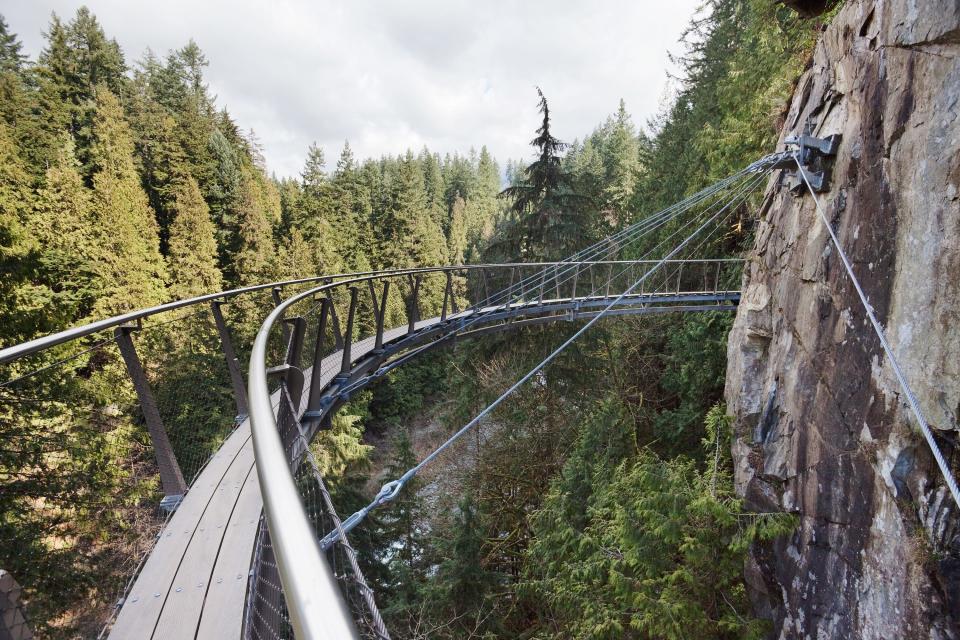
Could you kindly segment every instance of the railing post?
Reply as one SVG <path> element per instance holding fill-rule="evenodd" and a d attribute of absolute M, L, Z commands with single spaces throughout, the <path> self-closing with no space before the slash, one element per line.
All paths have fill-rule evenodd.
<path fill-rule="evenodd" d="M 302 401 L 304 379 L 301 368 L 301 358 L 306 326 L 306 319 L 299 316 L 283 321 L 293 327 L 288 343 L 285 361 L 288 367 L 286 379 L 287 387 L 294 410 L 298 410 Z"/>
<path fill-rule="evenodd" d="M 140 327 L 125 325 L 115 328 L 114 334 L 122 357 L 137 394 L 154 450 L 158 465 L 162 487 L 165 497 L 161 505 L 170 510 L 175 509 L 187 489 L 185 481 L 160 415 L 153 395 L 130 334 Z"/>
<path fill-rule="evenodd" d="M 352 361 L 352 351 L 353 329 L 358 298 L 358 287 L 349 287 L 350 299 L 346 329 L 344 336 L 344 345 L 342 351 L 342 359 L 340 371 L 338 378 L 345 379 L 349 377 Z"/>
<path fill-rule="evenodd" d="M 368 280 L 368 285 L 373 304 L 375 319 L 375 344 L 372 353 L 379 354 L 383 352 L 383 344 L 385 315 L 389 290 L 390 280 L 383 280 L 383 289 L 378 303 L 374 285 L 372 280 Z"/>
<path fill-rule="evenodd" d="M 414 333 L 416 329 L 415 325 L 419 318 L 418 298 L 421 281 L 421 276 L 415 276 L 408 274 L 408 277 L 411 289 L 411 294 L 408 300 L 408 335 Z"/>
<path fill-rule="evenodd" d="M 343 341 L 338 318 L 332 294 L 332 288 L 325 289 L 329 303 L 330 319 L 335 341 L 335 349 L 339 350 L 343 348 Z M 329 279 L 325 279 L 323 284 L 329 284 L 333 281 Z"/>
<path fill-rule="evenodd" d="M 246 417 L 248 412 L 247 405 L 246 386 L 243 379 L 238 360 L 232 342 L 229 330 L 226 324 L 221 308 L 224 300 L 212 300 L 211 309 L 213 315 L 232 384 L 237 410 L 236 422 L 240 424 Z"/>
<path fill-rule="evenodd" d="M 282 288 L 278 286 L 272 288 L 271 294 L 275 307 L 280 305 L 282 301 L 282 295 L 281 297 Z M 289 330 L 286 324 L 284 322 L 281 327 L 283 342 L 287 343 L 289 339 Z"/>
<path fill-rule="evenodd" d="M 448 269 L 445 273 L 445 285 L 442 309 L 440 318 L 441 322 L 446 321 L 447 315 L 448 302 L 452 299 L 452 273 Z"/>
<path fill-rule="evenodd" d="M 579 262 L 575 268 L 573 277 L 571 299 L 576 301 L 577 295 L 577 290 L 578 280 L 580 268 Z"/>
<path fill-rule="evenodd" d="M 544 292 L 546 280 L 546 267 L 541 272 L 541 279 L 539 287 L 538 304 L 542 306 L 544 297 Z"/>
<path fill-rule="evenodd" d="M 303 421 L 305 422 L 319 419 L 320 401 L 324 386 L 322 379 L 322 369 L 324 337 L 331 302 L 326 298 L 322 298 L 321 303 L 320 314 L 318 322 L 310 387 L 306 406 L 303 416 Z"/>
<path fill-rule="evenodd" d="M 506 311 L 510 310 L 512 303 L 512 299 L 514 295 L 513 288 L 515 277 L 516 268 L 511 266 L 510 271 L 510 278 L 509 285 L 507 289 L 506 301 L 504 307 Z"/>

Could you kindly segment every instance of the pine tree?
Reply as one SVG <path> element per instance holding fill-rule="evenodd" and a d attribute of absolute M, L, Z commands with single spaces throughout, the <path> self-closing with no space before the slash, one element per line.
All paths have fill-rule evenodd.
<path fill-rule="evenodd" d="M 415 478 L 408 483 L 400 494 L 381 515 L 378 537 L 386 546 L 383 552 L 390 575 L 389 589 L 391 596 L 390 613 L 398 617 L 402 616 L 415 606 L 418 588 L 424 577 L 422 564 L 423 552 L 423 533 L 420 528 L 423 506 L 418 493 L 422 483 Z M 394 452 L 386 471 L 388 478 L 398 478 L 416 463 L 409 435 L 405 429 L 399 428 L 393 444 Z"/>
<path fill-rule="evenodd" d="M 222 276 L 217 266 L 217 246 L 215 236 L 215 229 L 206 204 L 195 180 L 187 175 L 173 187 L 172 219 L 169 232 L 169 249 L 167 260 L 170 279 L 170 293 L 173 298 L 181 299 L 222 290 Z"/>
<path fill-rule="evenodd" d="M 237 286 L 250 285 L 268 281 L 273 274 L 275 257 L 271 225 L 263 210 L 258 204 L 256 191 L 257 187 L 252 176 L 248 170 L 244 170 L 241 175 L 236 208 L 231 217 L 233 223 L 230 228 L 231 236 L 231 250 L 228 257 L 230 281 Z"/>
<path fill-rule="evenodd" d="M 538 151 L 538 158 L 525 168 L 522 183 L 505 188 L 500 194 L 513 201 L 512 207 L 519 220 L 518 250 L 524 255 L 528 255 L 536 259 L 556 259 L 564 257 L 579 247 L 589 244 L 592 232 L 580 209 L 586 204 L 586 199 L 574 191 L 571 176 L 562 169 L 561 153 L 568 145 L 553 136 L 550 129 L 550 115 L 548 103 L 542 91 L 537 88 L 540 99 L 539 108 L 543 116 L 542 123 L 531 143 Z"/>
<path fill-rule="evenodd" d="M 65 126 L 76 139 L 76 154 L 84 167 L 83 172 L 88 179 L 93 172 L 90 159 L 95 113 L 101 86 L 119 96 L 128 82 L 124 58 L 117 41 L 108 39 L 93 14 L 85 7 L 81 7 L 70 22 L 65 24 L 54 14 L 46 36 L 47 45 L 40 54 L 38 68 L 46 111 L 55 127 Z"/>
<path fill-rule="evenodd" d="M 18 155 L 14 142 L 6 125 L 0 122 L 0 271 L 5 275 L 0 280 L 0 316 L 3 326 L 0 330 L 0 344 L 5 345 L 13 344 L 29 336 L 33 319 L 27 312 L 26 288 L 32 275 L 32 265 L 38 248 L 28 233 L 27 223 L 31 201 L 29 186 L 31 181 L 24 164 Z"/>
<path fill-rule="evenodd" d="M 458 196 L 455 200 L 452 207 L 448 243 L 448 253 L 449 259 L 452 264 L 463 264 L 468 245 L 467 236 L 468 231 L 467 206 L 464 200 Z"/>
<path fill-rule="evenodd" d="M 377 217 L 379 265 L 384 268 L 392 268 L 441 264 L 444 258 L 446 244 L 442 231 L 429 214 L 423 186 L 424 180 L 419 164 L 409 150 L 406 155 L 397 163 L 395 175 L 391 176 L 389 206 Z"/>
<path fill-rule="evenodd" d="M 335 239 L 336 250 L 344 269 L 354 271 L 369 271 L 371 263 L 372 235 L 370 224 L 372 212 L 369 189 L 364 183 L 348 142 L 345 142 L 330 183 L 332 206 L 330 217 L 332 234 Z"/>
<path fill-rule="evenodd" d="M 96 301 L 93 310 L 95 316 L 102 317 L 160 303 L 165 297 L 164 285 L 167 280 L 165 266 L 159 250 L 158 228 L 154 213 L 150 208 L 135 168 L 133 156 L 134 148 L 132 137 L 118 100 L 105 86 L 97 90 L 90 163 L 93 171 L 94 207 L 103 246 L 107 251 L 97 267 L 104 289 L 103 297 Z"/>
<path fill-rule="evenodd" d="M 30 231 L 42 248 L 37 275 L 38 286 L 36 293 L 43 298 L 35 302 L 43 310 L 40 314 L 56 328 L 64 328 L 83 318 L 90 316 L 95 303 L 103 294 L 107 285 L 102 279 L 99 264 L 105 261 L 104 249 L 98 237 L 99 221 L 93 212 L 92 193 L 84 186 L 72 139 L 65 135 L 62 140 L 62 147 L 53 165 L 47 170 L 43 186 L 38 190 L 34 212 L 31 218 Z"/>
<path fill-rule="evenodd" d="M 22 45 L 16 35 L 10 32 L 8 24 L 2 15 L 0 15 L 0 73 L 9 72 L 18 74 L 22 72 L 27 57 L 22 52 Z"/>

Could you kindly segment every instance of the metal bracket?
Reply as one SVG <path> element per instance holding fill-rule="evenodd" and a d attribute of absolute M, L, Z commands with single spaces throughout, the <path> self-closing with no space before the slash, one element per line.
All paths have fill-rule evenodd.
<path fill-rule="evenodd" d="M 807 181 L 814 192 L 820 193 L 828 190 L 830 174 L 826 160 L 835 156 L 841 140 L 841 134 L 830 135 L 824 138 L 813 137 L 809 120 L 805 125 L 803 134 L 788 136 L 785 140 L 785 144 L 794 148 L 793 155 L 799 161 L 800 167 L 795 171 L 788 174 L 788 186 L 793 195 L 802 195 L 805 191 Z"/>
<path fill-rule="evenodd" d="M 780 169 L 787 170 L 788 188 L 796 196 L 804 194 L 807 181 L 814 192 L 819 193 L 829 190 L 830 173 L 827 161 L 835 156 L 841 140 L 841 134 L 836 134 L 821 138 L 813 137 L 810 121 L 805 124 L 803 133 L 787 136 L 784 141 L 788 149 L 764 157 L 748 167 L 748 171 L 757 173 Z M 800 168 L 796 167 L 799 160 Z"/>

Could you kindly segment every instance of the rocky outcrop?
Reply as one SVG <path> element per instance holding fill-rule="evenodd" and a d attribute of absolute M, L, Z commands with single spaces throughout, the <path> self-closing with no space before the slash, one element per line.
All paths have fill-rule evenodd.
<path fill-rule="evenodd" d="M 960 638 L 960 519 L 926 445 L 916 429 L 889 364 L 809 196 L 794 197 L 774 179 L 771 184 L 743 282 L 744 295 L 729 341 L 726 399 L 735 422 L 736 487 L 752 510 L 796 513 L 800 523 L 793 536 L 753 550 L 745 572 L 757 613 L 774 621 L 774 638 Z M 945 453 L 955 462 L 960 402 L 960 6 L 956 0 L 849 1 L 826 29 L 797 88 L 783 133 L 797 132 L 809 118 L 815 135 L 843 134 L 829 192 L 819 196 Z"/>

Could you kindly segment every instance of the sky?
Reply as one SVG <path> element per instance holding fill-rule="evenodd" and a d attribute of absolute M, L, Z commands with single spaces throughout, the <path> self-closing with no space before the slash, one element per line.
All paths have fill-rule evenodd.
<path fill-rule="evenodd" d="M 358 158 L 398 154 L 425 146 L 442 154 L 478 149 L 484 144 L 502 164 L 508 159 L 530 159 L 529 142 L 539 124 L 535 86 L 540 86 L 550 102 L 554 135 L 568 141 L 586 136 L 624 101 L 639 127 L 663 108 L 670 91 L 668 52 L 681 53 L 679 38 L 701 0 L 658 2 L 631 0 L 359 0 L 336 2 L 325 0 L 169 0 L 145 2 L 138 0 L 1 0 L 0 11 L 32 59 L 41 51 L 52 11 L 67 19 L 84 3 L 94 12 L 107 34 L 120 43 L 129 64 L 137 62 L 148 48 L 161 56 L 194 38 L 210 61 L 206 73 L 209 88 L 244 131 L 254 129 L 270 170 L 280 176 L 298 176 L 312 141 L 325 149 L 329 169 L 347 139 Z"/>

